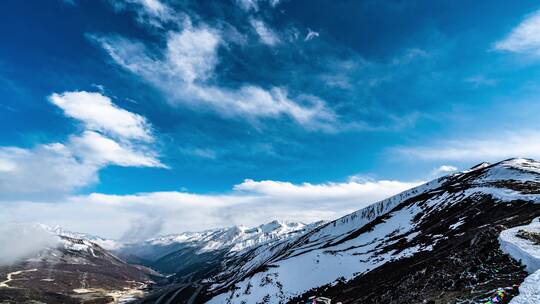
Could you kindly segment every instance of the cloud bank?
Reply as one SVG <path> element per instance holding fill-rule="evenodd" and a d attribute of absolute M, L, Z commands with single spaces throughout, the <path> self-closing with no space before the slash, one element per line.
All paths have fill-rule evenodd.
<path fill-rule="evenodd" d="M 129 195 L 112 195 L 96 193 L 73 196 L 54 203 L 25 201 L 6 203 L 0 213 L 0 220 L 7 219 L 29 222 L 44 222 L 48 224 L 58 224 L 71 230 L 88 232 L 114 238 L 135 239 L 140 234 L 149 237 L 159 232 L 168 233 L 199 230 L 240 224 L 252 226 L 275 219 L 311 222 L 323 219 L 331 220 L 364 207 L 372 203 L 420 184 L 420 182 L 405 182 L 385 180 L 375 181 L 349 181 L 341 183 L 303 184 L 268 180 L 262 181 L 247 180 L 235 186 L 230 192 L 214 194 L 200 194 L 181 192 L 162 192 L 140 193 Z M 151 223 L 151 225 L 141 225 L 136 223 Z"/>
<path fill-rule="evenodd" d="M 0 266 L 9 265 L 20 260 L 34 256 L 46 247 L 56 247 L 59 243 L 59 238 L 40 227 L 35 225 L 16 224 L 4 223 L 0 227 L 0 249 Z"/>

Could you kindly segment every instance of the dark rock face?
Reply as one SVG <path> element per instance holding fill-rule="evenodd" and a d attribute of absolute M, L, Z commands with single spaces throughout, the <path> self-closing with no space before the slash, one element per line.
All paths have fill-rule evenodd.
<path fill-rule="evenodd" d="M 540 234 L 522 230 L 519 230 L 516 236 L 533 242 L 534 244 L 539 245 L 540 245 Z"/>

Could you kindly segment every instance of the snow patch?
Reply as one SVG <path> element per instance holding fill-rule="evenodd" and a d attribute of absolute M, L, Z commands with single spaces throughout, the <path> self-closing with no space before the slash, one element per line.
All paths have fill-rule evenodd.
<path fill-rule="evenodd" d="M 536 303 L 540 302 L 540 244 L 520 236 L 523 232 L 540 234 L 540 219 L 538 218 L 528 225 L 515 227 L 501 232 L 499 239 L 502 251 L 510 255 L 515 259 L 520 261 L 526 266 L 526 270 L 532 274 L 527 277 L 519 288 L 519 295 L 512 300 L 509 304 L 521 304 Z"/>
<path fill-rule="evenodd" d="M 517 260 L 522 262 L 526 266 L 526 270 L 531 273 L 540 269 L 540 246 L 529 240 L 518 236 L 520 231 L 524 231 L 536 233 L 540 233 L 540 222 L 538 218 L 528 225 L 516 227 L 502 231 L 499 237 L 500 246 L 502 251 L 508 254 Z"/>
<path fill-rule="evenodd" d="M 524 281 L 519 288 L 519 295 L 511 300 L 510 304 L 523 304 L 540 303 L 540 271 L 537 271 L 527 277 Z"/>

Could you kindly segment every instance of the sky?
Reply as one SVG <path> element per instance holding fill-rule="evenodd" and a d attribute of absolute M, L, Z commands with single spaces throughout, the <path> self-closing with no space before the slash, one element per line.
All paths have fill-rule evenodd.
<path fill-rule="evenodd" d="M 308 222 L 334 219 L 439 176 L 466 169 L 483 161 L 493 162 L 513 157 L 540 158 L 540 84 L 540 7 L 536 1 L 425 1 L 221 0 L 49 0 L 30 3 L 7 0 L 0 11 L 0 171 L 0 220 L 7 222 L 37 222 L 120 239 L 137 229 L 144 236 L 238 225 L 254 226 L 274 219 Z"/>

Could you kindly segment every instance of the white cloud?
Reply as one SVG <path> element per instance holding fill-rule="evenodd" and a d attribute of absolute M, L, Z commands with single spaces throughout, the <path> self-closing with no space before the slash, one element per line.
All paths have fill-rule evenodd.
<path fill-rule="evenodd" d="M 308 33 L 306 35 L 304 39 L 304 41 L 309 41 L 317 37 L 319 37 L 319 33 L 311 30 L 312 29 L 308 29 Z"/>
<path fill-rule="evenodd" d="M 143 24 L 149 24 L 149 25 L 161 28 L 165 22 L 178 22 L 179 17 L 171 7 L 158 0 L 111 0 L 111 4 L 118 10 L 127 10 L 127 9 L 135 11 L 137 15 L 137 21 Z"/>
<path fill-rule="evenodd" d="M 214 75 L 214 69 L 218 62 L 217 54 L 218 48 L 222 41 L 218 31 L 203 25 L 196 27 L 187 22 L 182 31 L 169 33 L 167 37 L 167 47 L 163 52 L 162 56 L 152 56 L 143 44 L 120 37 L 90 37 L 98 42 L 117 64 L 127 70 L 141 77 L 164 92 L 172 104 L 183 104 L 195 108 L 206 110 L 210 109 L 225 117 L 242 117 L 255 124 L 260 118 L 278 118 L 285 115 L 304 127 L 310 129 L 334 130 L 336 115 L 323 101 L 313 96 L 305 95 L 296 96 L 294 100 L 289 97 L 286 88 L 273 87 L 267 90 L 257 86 L 246 84 L 234 89 L 211 84 L 211 79 Z"/>
<path fill-rule="evenodd" d="M 102 166 L 110 165 L 108 164 L 123 166 L 146 167 L 166 167 L 156 159 L 153 152 L 135 146 L 128 143 L 119 143 L 96 132 L 90 131 L 86 131 L 80 136 L 76 136 L 72 137 L 69 143 L 70 150 L 87 163 Z"/>
<path fill-rule="evenodd" d="M 94 131 L 85 131 L 81 136 L 72 136 L 65 144 L 59 143 L 40 145 L 30 149 L 26 149 L 15 147 L 0 147 L 0 190 L 2 194 L 0 200 L 6 200 L 15 197 L 25 197 L 32 198 L 41 196 L 46 197 L 56 196 L 68 193 L 80 188 L 93 184 L 98 181 L 97 173 L 102 168 L 109 165 L 144 167 L 166 167 L 155 158 L 154 152 L 133 147 L 128 144 L 121 144 Z"/>
<path fill-rule="evenodd" d="M 132 3 L 136 3 L 140 5 L 150 14 L 156 16 L 165 16 L 169 13 L 170 9 L 170 8 L 162 3 L 158 0 L 125 0 Z"/>
<path fill-rule="evenodd" d="M 250 23 L 253 28 L 259 37 L 260 41 L 265 44 L 270 46 L 274 46 L 281 42 L 277 34 L 265 24 L 262 20 L 258 19 L 252 19 L 254 18 L 250 19 Z"/>
<path fill-rule="evenodd" d="M 0 172 L 11 172 L 15 171 L 17 167 L 16 163 L 7 159 L 0 159 Z"/>
<path fill-rule="evenodd" d="M 404 188 L 410 188 L 411 184 L 405 184 L 401 182 L 384 180 L 378 181 L 367 181 L 359 182 L 354 179 L 344 183 L 330 183 L 318 184 L 304 183 L 299 185 L 288 182 L 284 182 L 268 180 L 258 181 L 247 179 L 242 183 L 235 186 L 234 190 L 277 198 L 281 198 L 291 200 L 299 199 L 303 201 L 313 201 L 317 202 L 324 201 L 341 201 L 350 199 L 357 200 L 372 201 L 395 194 L 396 189 L 404 190 Z"/>
<path fill-rule="evenodd" d="M 60 94 L 55 93 L 50 96 L 49 100 L 64 111 L 65 115 L 76 119 L 84 123 L 86 129 L 109 133 L 121 137 L 129 139 L 136 139 L 148 141 L 152 140 L 151 131 L 149 125 L 144 117 L 125 110 L 118 107 L 111 102 L 110 98 L 99 93 L 79 91 L 67 92 Z"/>
<path fill-rule="evenodd" d="M 511 132 L 498 132 L 495 136 L 491 135 L 484 138 L 466 138 L 441 141 L 428 146 L 412 147 L 402 147 L 394 149 L 393 152 L 405 157 L 413 159 L 434 160 L 469 161 L 494 161 L 508 158 L 519 157 L 540 158 L 540 132 L 533 130 L 523 130 Z"/>
<path fill-rule="evenodd" d="M 59 224 L 70 229 L 100 234 L 110 237 L 132 236 L 129 232 L 134 222 L 147 217 L 160 219 L 161 223 L 157 225 L 152 220 L 149 229 L 137 226 L 137 229 L 147 233 L 160 231 L 167 233 L 227 226 L 235 224 L 255 225 L 275 219 L 310 222 L 322 219 L 333 219 L 366 206 L 374 202 L 420 184 L 416 182 L 385 181 L 376 181 L 312 184 L 308 183 L 298 184 L 276 181 L 259 181 L 247 180 L 235 186 L 231 192 L 216 194 L 198 194 L 178 192 L 164 192 L 142 193 L 131 195 L 111 195 L 94 193 L 89 195 L 74 196 L 61 203 L 51 204 L 35 202 L 19 202 L 11 204 L 7 203 L 5 208 L 0 210 L 0 220 L 8 216 L 11 220 L 44 222 L 50 224 Z"/>
<path fill-rule="evenodd" d="M 260 7 L 260 3 L 264 2 L 268 2 L 269 6 L 273 8 L 277 6 L 281 1 L 282 0 L 236 0 L 237 4 L 244 10 L 248 12 L 251 11 L 258 11 Z"/>
<path fill-rule="evenodd" d="M 435 175 L 446 174 L 448 173 L 457 171 L 458 169 L 457 167 L 450 165 L 441 165 L 441 166 L 433 170 L 432 174 Z"/>
<path fill-rule="evenodd" d="M 209 28 L 203 27 L 195 29 L 190 27 L 179 33 L 172 33 L 168 34 L 166 56 L 171 70 L 171 74 L 180 76 L 186 83 L 192 83 L 196 81 L 202 81 L 206 80 L 212 76 L 214 68 L 217 63 L 217 48 L 220 43 L 220 37 L 217 32 Z"/>
<path fill-rule="evenodd" d="M 497 50 L 519 53 L 526 53 L 535 56 L 540 56 L 540 11 L 536 11 L 525 18 L 518 26 L 513 29 L 509 35 L 500 41 L 496 42 L 494 46 Z"/>
<path fill-rule="evenodd" d="M 119 108 L 112 104 L 109 98 L 98 93 L 78 92 L 67 92 L 60 94 L 53 94 L 50 98 L 52 103 L 64 109 L 65 114 L 82 122 L 86 130 L 79 134 L 70 136 L 64 143 L 39 144 L 32 148 L 6 147 L 0 147 L 0 200 L 8 200 L 18 198 L 47 198 L 60 196 L 97 182 L 99 170 L 110 165 L 144 167 L 165 167 L 157 158 L 156 154 L 147 144 L 152 138 L 149 125 L 143 117 Z M 108 133 L 112 136 L 107 136 L 101 133 Z"/>

